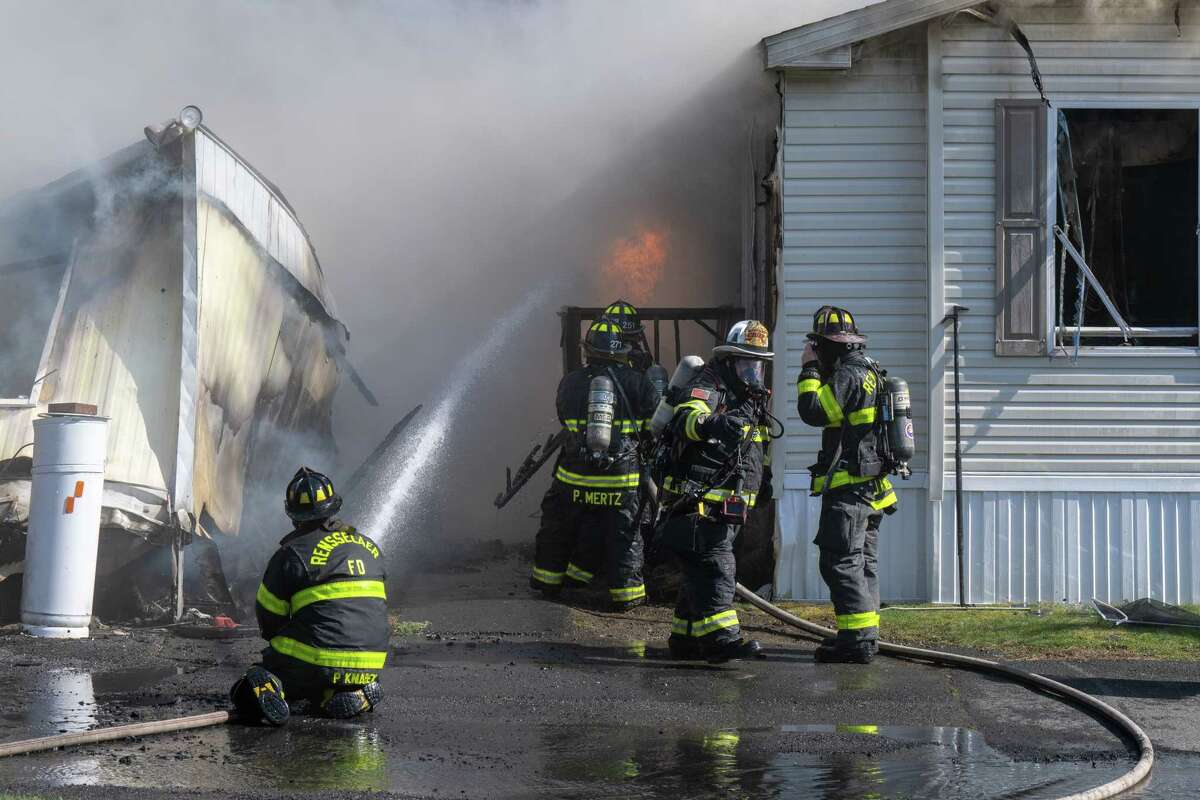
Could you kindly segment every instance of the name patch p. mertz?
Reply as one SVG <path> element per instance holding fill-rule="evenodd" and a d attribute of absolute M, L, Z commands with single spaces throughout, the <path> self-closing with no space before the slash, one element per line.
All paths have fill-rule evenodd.
<path fill-rule="evenodd" d="M 582 503 L 591 505 L 612 506 L 620 506 L 624 493 L 620 491 L 593 491 L 587 490 L 573 489 L 572 501 L 576 503 Z"/>
<path fill-rule="evenodd" d="M 317 566 L 326 564 L 330 555 L 339 546 L 346 544 L 357 544 L 369 552 L 373 558 L 378 559 L 380 552 L 376 546 L 359 534 L 346 531 L 335 531 L 325 536 L 315 545 L 309 561 L 310 565 Z"/>

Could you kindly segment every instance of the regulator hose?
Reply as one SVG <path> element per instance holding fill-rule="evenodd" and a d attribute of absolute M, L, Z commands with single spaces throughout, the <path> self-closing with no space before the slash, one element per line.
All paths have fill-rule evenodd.
<path fill-rule="evenodd" d="M 193 729 L 224 724 L 233 718 L 228 710 L 206 714 L 137 723 L 23 740 L 0 744 L 0 757 L 28 754 L 70 746 L 98 743 L 125 738 Z"/>
<path fill-rule="evenodd" d="M 1154 749 L 1151 741 L 1145 732 L 1127 716 L 1115 708 L 1090 695 L 1059 682 L 1031 672 L 986 659 L 894 644 L 880 641 L 879 652 L 893 656 L 922 660 L 945 665 L 993 673 L 1013 681 L 1048 692 L 1062 700 L 1069 701 L 1094 712 L 1115 725 L 1135 743 L 1139 752 L 1139 759 L 1130 771 L 1108 783 L 1095 788 L 1055 799 L 1060 800 L 1105 800 L 1135 787 L 1149 775 L 1154 761 Z M 824 638 L 835 637 L 835 631 L 802 619 L 772 604 L 738 583 L 736 587 L 736 594 L 751 605 L 780 621 L 813 635 Z"/>

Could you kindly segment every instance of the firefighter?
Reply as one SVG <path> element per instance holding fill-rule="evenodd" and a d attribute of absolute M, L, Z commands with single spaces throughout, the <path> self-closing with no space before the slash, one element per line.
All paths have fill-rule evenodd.
<path fill-rule="evenodd" d="M 256 596 L 256 614 L 262 637 L 269 642 L 261 658 L 231 689 L 231 699 L 242 717 L 282 726 L 289 717 L 288 697 L 310 701 L 326 716 L 343 719 L 371 710 L 382 701 L 382 690 L 377 680 L 387 658 L 389 637 L 383 557 L 377 543 L 334 517 L 343 504 L 328 477 L 302 466 L 286 487 L 285 510 L 295 525 L 269 562 Z"/>
<path fill-rule="evenodd" d="M 653 388 L 646 377 L 628 363 L 632 349 L 617 324 L 602 318 L 590 326 L 584 342 L 587 365 L 565 375 L 557 390 L 557 414 L 568 436 L 557 459 L 553 484 L 543 499 L 540 529 L 536 536 L 531 586 L 547 595 L 556 595 L 564 586 L 581 587 L 591 583 L 597 571 L 603 572 L 613 610 L 624 611 L 644 603 L 646 595 L 642 574 L 643 557 L 641 541 L 635 519 L 639 507 L 638 492 L 642 472 L 638 450 L 640 435 L 654 410 Z M 608 411 L 611 415 L 608 446 L 601 451 L 588 449 L 589 414 L 593 412 L 592 384 L 599 376 L 611 382 Z"/>
<path fill-rule="evenodd" d="M 758 641 L 742 639 L 737 612 L 732 608 L 737 574 L 732 544 L 760 490 L 763 465 L 763 421 L 766 415 L 765 367 L 771 359 L 767 328 L 755 319 L 735 323 L 724 342 L 713 349 L 713 358 L 687 386 L 668 426 L 672 447 L 663 487 L 662 506 L 665 519 L 660 535 L 662 544 L 676 555 L 684 572 L 668 647 L 675 658 L 705 658 L 714 662 L 762 655 Z"/>
<path fill-rule="evenodd" d="M 798 385 L 798 413 L 804 423 L 824 429 L 817 463 L 810 467 L 812 493 L 822 498 L 818 529 L 814 542 L 820 550 L 819 570 L 830 591 L 837 622 L 837 637 L 818 646 L 815 658 L 820 662 L 870 663 L 878 648 L 879 606 L 877 558 L 878 532 L 883 515 L 895 512 L 898 500 L 886 473 L 877 426 L 877 403 L 883 382 L 879 365 L 865 354 L 866 337 L 859 332 L 851 314 L 843 309 L 824 305 L 814 316 L 813 328 L 804 351 Z"/>
<path fill-rule="evenodd" d="M 632 348 L 628 358 L 635 369 L 645 372 L 655 363 L 650 353 L 645 331 L 640 319 L 640 313 L 636 306 L 621 298 L 607 305 L 601 317 L 617 324 L 620 329 L 622 339 L 630 344 Z"/>

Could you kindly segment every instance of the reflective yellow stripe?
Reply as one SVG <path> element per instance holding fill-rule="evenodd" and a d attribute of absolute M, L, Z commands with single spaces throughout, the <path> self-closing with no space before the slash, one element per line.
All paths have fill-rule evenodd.
<path fill-rule="evenodd" d="M 563 583 L 565 572 L 554 572 L 542 569 L 535 565 L 532 570 L 532 575 L 534 579 L 542 583 L 552 586 L 560 585 Z"/>
<path fill-rule="evenodd" d="M 582 475 L 568 471 L 561 466 L 556 469 L 556 478 L 560 481 L 567 484 L 589 488 L 611 488 L 615 489 L 630 488 L 637 488 L 640 481 L 640 473 L 632 473 L 609 475 Z"/>
<path fill-rule="evenodd" d="M 876 407 L 872 406 L 867 408 L 851 412 L 848 416 L 850 425 L 873 424 L 876 420 L 877 411 Z"/>
<path fill-rule="evenodd" d="M 798 393 L 801 394 L 816 392 L 820 389 L 821 383 L 819 379 L 809 378 L 800 381 L 798 384 Z"/>
<path fill-rule="evenodd" d="M 316 666 L 350 669 L 383 669 L 388 652 L 335 650 L 314 647 L 284 636 L 275 636 L 270 642 L 272 649 L 279 653 Z"/>
<path fill-rule="evenodd" d="M 676 617 L 673 618 L 671 634 L 685 636 L 690 635 L 689 621 Z"/>
<path fill-rule="evenodd" d="M 646 597 L 646 590 L 644 584 L 640 584 L 635 586 L 609 589 L 610 595 L 613 600 L 621 602 L 629 601 Z"/>
<path fill-rule="evenodd" d="M 692 622 L 691 636 L 696 637 L 701 637 L 719 630 L 735 627 L 739 625 L 737 610 L 731 609 L 711 616 Z"/>
<path fill-rule="evenodd" d="M 829 425 L 837 425 L 841 423 L 844 417 L 843 411 L 830 386 L 826 384 L 821 386 L 817 391 L 817 396 L 821 406 L 829 421 Z"/>
<path fill-rule="evenodd" d="M 770 433 L 767 426 L 758 426 L 755 430 L 752 440 L 756 442 L 765 442 L 770 440 Z"/>
<path fill-rule="evenodd" d="M 676 405 L 676 412 L 682 409 L 690 410 L 685 421 L 685 434 L 691 441 L 699 441 L 703 439 L 696 427 L 706 415 L 712 413 L 711 409 L 704 401 L 697 399 L 691 399 Z"/>
<path fill-rule="evenodd" d="M 857 630 L 872 627 L 879 627 L 880 617 L 876 611 L 851 614 L 835 615 L 838 630 Z"/>
<path fill-rule="evenodd" d="M 566 570 L 566 576 L 583 583 L 589 583 L 594 577 L 593 573 L 587 571 L 570 562 Z"/>
<path fill-rule="evenodd" d="M 894 491 L 888 491 L 888 493 L 869 502 L 874 510 L 882 510 L 898 503 L 898 498 Z"/>
<path fill-rule="evenodd" d="M 289 602 L 279 598 L 268 590 L 265 584 L 260 584 L 256 594 L 256 602 L 268 611 L 278 616 L 289 616 L 290 606 Z"/>
<path fill-rule="evenodd" d="M 386 600 L 386 590 L 383 582 L 376 580 L 362 580 L 358 581 L 338 581 L 315 586 L 296 592 L 292 597 L 291 606 L 293 613 L 313 603 L 323 601 L 354 598 L 374 598 Z"/>
<path fill-rule="evenodd" d="M 756 503 L 757 493 L 746 493 L 748 492 L 737 493 L 729 489 L 714 489 L 704 494 L 703 499 L 712 502 L 723 502 L 731 498 L 736 494 L 741 497 L 748 507 L 754 507 Z"/>
<path fill-rule="evenodd" d="M 833 473 L 831 477 L 829 488 L 833 489 L 848 485 L 856 485 L 876 480 L 876 478 L 870 477 L 861 477 L 851 476 L 848 471 L 840 470 Z M 812 484 L 812 489 L 813 493 L 819 494 L 824 491 L 826 478 L 822 475 L 813 477 Z"/>
<path fill-rule="evenodd" d="M 849 733 L 879 735 L 879 729 L 877 725 L 869 724 L 862 725 L 840 724 L 836 724 L 836 733 Z"/>

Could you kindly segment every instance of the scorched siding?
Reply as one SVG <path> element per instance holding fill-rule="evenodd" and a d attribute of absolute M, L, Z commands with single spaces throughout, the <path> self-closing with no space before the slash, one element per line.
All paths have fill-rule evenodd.
<path fill-rule="evenodd" d="M 1074 365 L 1067 359 L 995 357 L 995 100 L 1006 98 L 1036 98 L 1025 54 L 1005 32 L 962 14 L 942 29 L 944 121 L 945 268 L 946 304 L 959 303 L 973 310 L 962 319 L 963 436 L 965 469 L 971 474 L 1200 474 L 1200 360 L 1195 355 L 1122 357 L 1084 356 Z M 1060 4 L 1053 8 L 1012 8 L 1012 13 L 1031 41 L 1052 103 L 1094 102 L 1099 107 L 1133 104 L 1200 107 L 1200 15 L 1194 3 L 1185 3 L 1177 30 L 1170 4 L 1109 5 L 1104 16 L 1078 4 Z M 952 384 L 947 370 L 946 477 L 953 476 Z"/>

